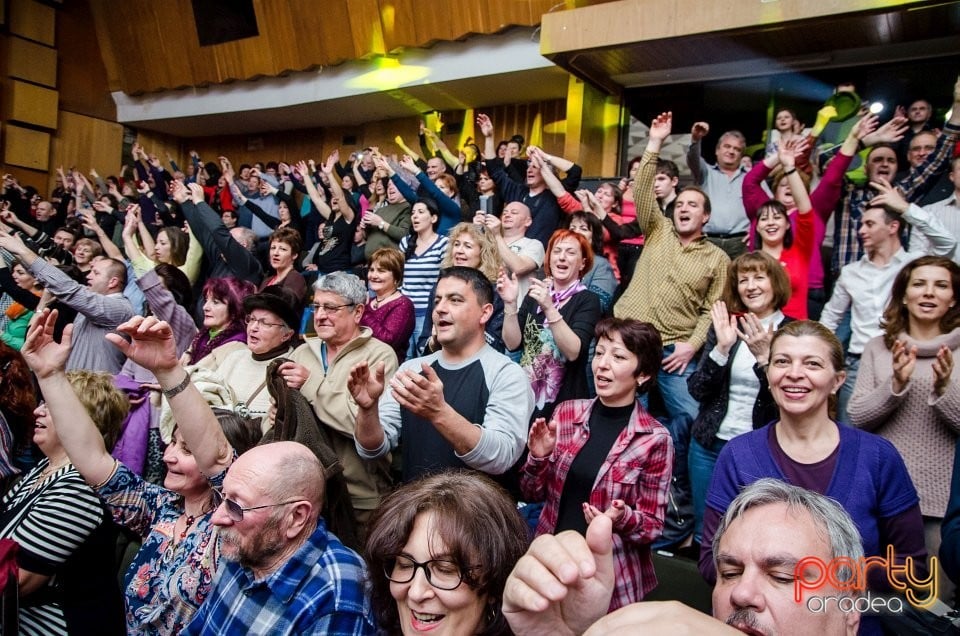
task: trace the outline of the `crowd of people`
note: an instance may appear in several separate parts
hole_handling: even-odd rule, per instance
[[[134,143],[130,165],[114,178],[61,169],[49,198],[4,176],[0,222],[0,427],[0,543],[17,565],[22,633],[601,634],[641,628],[809,634],[881,634],[889,614],[828,608],[818,612],[793,597],[795,583],[814,589],[803,559],[887,559],[933,585],[922,608],[952,606],[960,568],[960,383],[953,372],[960,336],[960,79],[948,120],[936,122],[931,104],[919,99],[883,122],[865,109],[843,116],[826,104],[810,129],[782,108],[757,156],[745,156],[746,137],[734,129],[716,136],[716,164],[702,157],[710,123],[693,122],[686,159],[693,182],[680,188],[680,169],[658,154],[676,130],[670,111],[653,118],[644,153],[628,162],[628,177],[582,189],[580,166],[515,137],[497,144],[491,118],[478,115],[479,142],[450,150],[436,132],[421,126],[419,149],[396,157],[370,147],[350,154],[234,167],[227,157],[168,166]],[[644,601],[658,586],[656,549],[692,557],[713,592],[713,619],[678,602]],[[902,594],[879,567],[862,576],[849,568],[816,591],[841,597]]]

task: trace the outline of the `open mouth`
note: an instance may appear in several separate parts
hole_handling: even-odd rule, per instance
[[[428,630],[432,629],[441,621],[446,617],[442,614],[435,614],[411,611],[412,621],[412,626],[417,630]]]

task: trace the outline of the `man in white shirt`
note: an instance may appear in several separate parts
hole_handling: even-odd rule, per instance
[[[922,207],[932,217],[940,222],[954,238],[960,238],[960,154],[952,159],[950,171],[948,177],[954,188],[951,195],[942,200]],[[914,233],[911,237],[911,250],[929,254],[933,254],[929,240],[921,234]],[[960,249],[956,249],[948,256],[960,265]]]
[[[880,320],[889,298],[894,279],[902,266],[925,253],[904,250],[900,238],[903,221],[911,223],[915,233],[922,234],[930,241],[934,255],[948,255],[954,252],[958,241],[940,222],[918,206],[908,203],[898,190],[881,178],[870,185],[879,192],[871,201],[861,217],[858,235],[865,253],[860,259],[843,267],[830,299],[821,314],[820,323],[834,331],[847,309],[851,310],[851,336],[846,358],[847,378],[839,393],[838,419],[846,422],[846,406],[854,389],[861,355],[866,344],[872,338],[882,334]]]
[[[495,215],[478,212],[474,219],[474,223],[482,225],[495,236],[499,253],[507,271],[517,276],[519,284],[519,300],[525,296],[529,288],[530,280],[543,264],[545,256],[544,245],[539,241],[524,235],[533,222],[529,207],[520,201],[505,204],[499,220]]]

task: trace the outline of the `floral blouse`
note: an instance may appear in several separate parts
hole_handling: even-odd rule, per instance
[[[182,496],[146,481],[122,464],[118,464],[118,468],[109,481],[97,490],[116,522],[141,536],[142,545],[125,575],[126,618],[128,634],[179,634],[211,591],[220,556],[218,530],[211,522],[212,510],[198,518],[182,539],[174,536],[174,527],[185,509]],[[209,479],[212,488],[221,488],[225,472]]]

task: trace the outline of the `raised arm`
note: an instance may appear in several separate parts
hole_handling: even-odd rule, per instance
[[[780,139],[778,143],[778,157],[781,164],[797,209],[800,214],[806,214],[811,212],[811,202],[809,194],[798,170],[796,163],[798,156],[805,152],[807,145],[806,138],[793,137],[786,140]]]
[[[36,318],[28,331],[21,353],[36,377],[59,438],[71,461],[88,484],[94,486],[107,481],[114,471],[115,461],[107,451],[102,437],[68,380],[65,368],[72,346],[73,324],[64,327],[61,343],[55,342],[53,335],[58,311],[43,310]]]
[[[493,136],[493,125],[491,119],[485,114],[481,113],[476,116],[476,122],[479,127],[484,138],[483,158],[487,159],[492,159],[496,158],[496,148]]]
[[[301,173],[308,196],[323,218],[329,220],[332,214],[332,210],[319,190],[313,180],[313,176],[308,167],[306,162],[302,160],[296,164],[297,170]]]
[[[339,161],[339,149],[335,149],[327,158],[325,162],[321,167],[321,171],[327,178],[327,184],[330,190],[332,196],[337,198],[340,203],[340,213],[348,223],[352,223],[356,213],[354,209],[354,203],[351,196],[346,194],[343,190],[340,182],[334,174],[334,170]]]
[[[709,132],[709,124],[705,122],[695,122],[691,129],[691,143],[686,156],[686,161],[696,184],[702,185],[705,179],[708,166],[702,157],[701,148],[702,140]]]
[[[137,316],[117,327],[117,333],[108,334],[106,338],[130,359],[154,373],[168,402],[179,429],[196,460],[198,469],[208,478],[224,471],[232,463],[233,452],[213,411],[203,396],[190,380],[189,375],[178,362],[173,332],[169,324],[152,316],[145,318]],[[130,342],[123,338],[123,334],[129,338]]]

